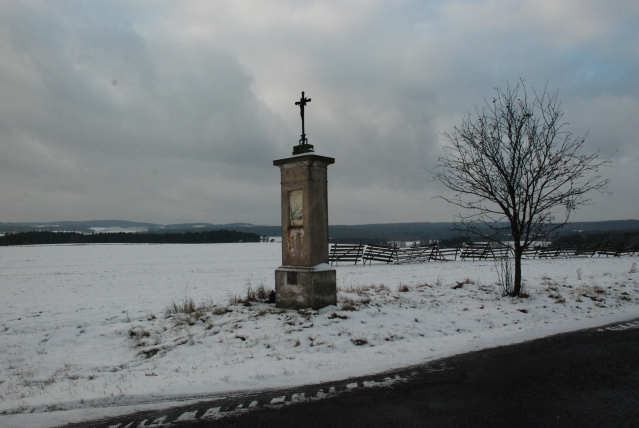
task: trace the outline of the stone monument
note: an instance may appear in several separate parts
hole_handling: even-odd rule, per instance
[[[312,145],[308,144],[304,127],[304,108],[311,100],[302,93],[302,98],[294,104],[299,105],[302,122],[302,134],[298,145],[294,146],[292,156],[274,161],[274,165],[279,167],[281,171],[282,265],[275,272],[276,307],[295,309],[307,308],[318,309],[330,305],[336,305],[336,271],[328,263],[328,217],[327,166],[334,163],[334,158],[316,155]]]

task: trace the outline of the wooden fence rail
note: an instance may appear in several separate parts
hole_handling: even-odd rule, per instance
[[[355,265],[357,262],[362,260],[364,245],[360,244],[332,244],[329,250],[329,261],[331,265],[334,263],[337,265],[341,262],[354,262]]]
[[[341,262],[350,262],[356,264],[361,261],[370,265],[373,261],[390,264],[421,263],[432,261],[437,261],[472,260],[486,260],[512,257],[512,249],[505,246],[492,246],[488,243],[472,243],[456,248],[441,248],[436,244],[417,245],[410,247],[401,247],[384,245],[342,244],[329,244],[329,262],[337,265]],[[576,257],[614,257],[639,255],[639,246],[627,247],[623,244],[606,242],[579,246],[564,246],[556,245],[529,247],[524,251],[523,258],[528,259],[571,258]]]

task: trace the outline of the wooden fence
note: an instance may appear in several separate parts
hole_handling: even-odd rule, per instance
[[[390,264],[420,263],[435,261],[473,260],[484,260],[497,259],[512,256],[512,250],[504,246],[495,246],[488,243],[472,243],[456,248],[440,248],[436,243],[403,247],[380,245],[346,244],[329,244],[329,262],[336,265],[342,262],[370,264],[374,261]],[[523,258],[528,259],[536,259],[586,257],[615,257],[635,255],[639,255],[639,246],[627,247],[623,244],[609,243],[590,244],[577,247],[563,247],[558,245],[529,247],[524,251]]]

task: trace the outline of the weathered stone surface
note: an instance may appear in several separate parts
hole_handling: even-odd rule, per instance
[[[328,217],[327,166],[335,162],[333,158],[308,153],[274,161],[274,165],[279,166],[281,171],[282,266],[276,270],[276,303],[278,307],[297,309],[310,307],[316,309],[336,303],[335,270],[326,265],[328,261]]]
[[[329,305],[336,305],[336,271],[333,269],[326,269],[318,270],[314,268],[308,268],[288,266],[279,267],[275,272],[276,307],[291,309],[299,309],[306,308],[319,309]]]
[[[328,207],[327,184],[327,166],[334,163],[334,159],[313,154],[307,154],[274,161],[274,165],[279,166],[281,170],[281,191],[282,235],[283,239],[282,252],[284,266],[304,266],[309,267],[328,262]],[[300,190],[302,202],[302,221],[292,219],[291,195],[299,195]]]

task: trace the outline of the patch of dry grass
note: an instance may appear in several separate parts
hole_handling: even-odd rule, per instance
[[[365,297],[357,300],[348,298],[344,299],[341,303],[341,311],[355,311],[359,310],[361,306],[367,305],[371,302],[370,298]]]
[[[177,315],[188,315],[196,319],[202,316],[207,312],[212,311],[215,305],[211,300],[196,304],[192,298],[187,297],[184,301],[180,302],[174,301],[165,308],[165,314],[166,318]]]
[[[363,336],[358,336],[360,337],[351,338],[351,342],[356,346],[362,346],[368,344],[368,340]]]
[[[596,302],[600,302],[604,300],[605,291],[603,288],[597,285],[586,285],[580,287],[575,290],[575,293],[582,297],[586,297]]]
[[[251,306],[251,302],[265,302],[269,301],[269,296],[272,291],[266,289],[263,283],[254,289],[249,283],[247,286],[246,293],[244,296],[240,295],[232,295],[229,299],[229,305],[238,305]]]
[[[390,288],[383,284],[376,285],[372,284],[370,285],[363,285],[353,286],[353,285],[345,287],[339,286],[337,287],[337,291],[340,291],[346,293],[363,295],[372,292],[381,293],[390,292]]]

